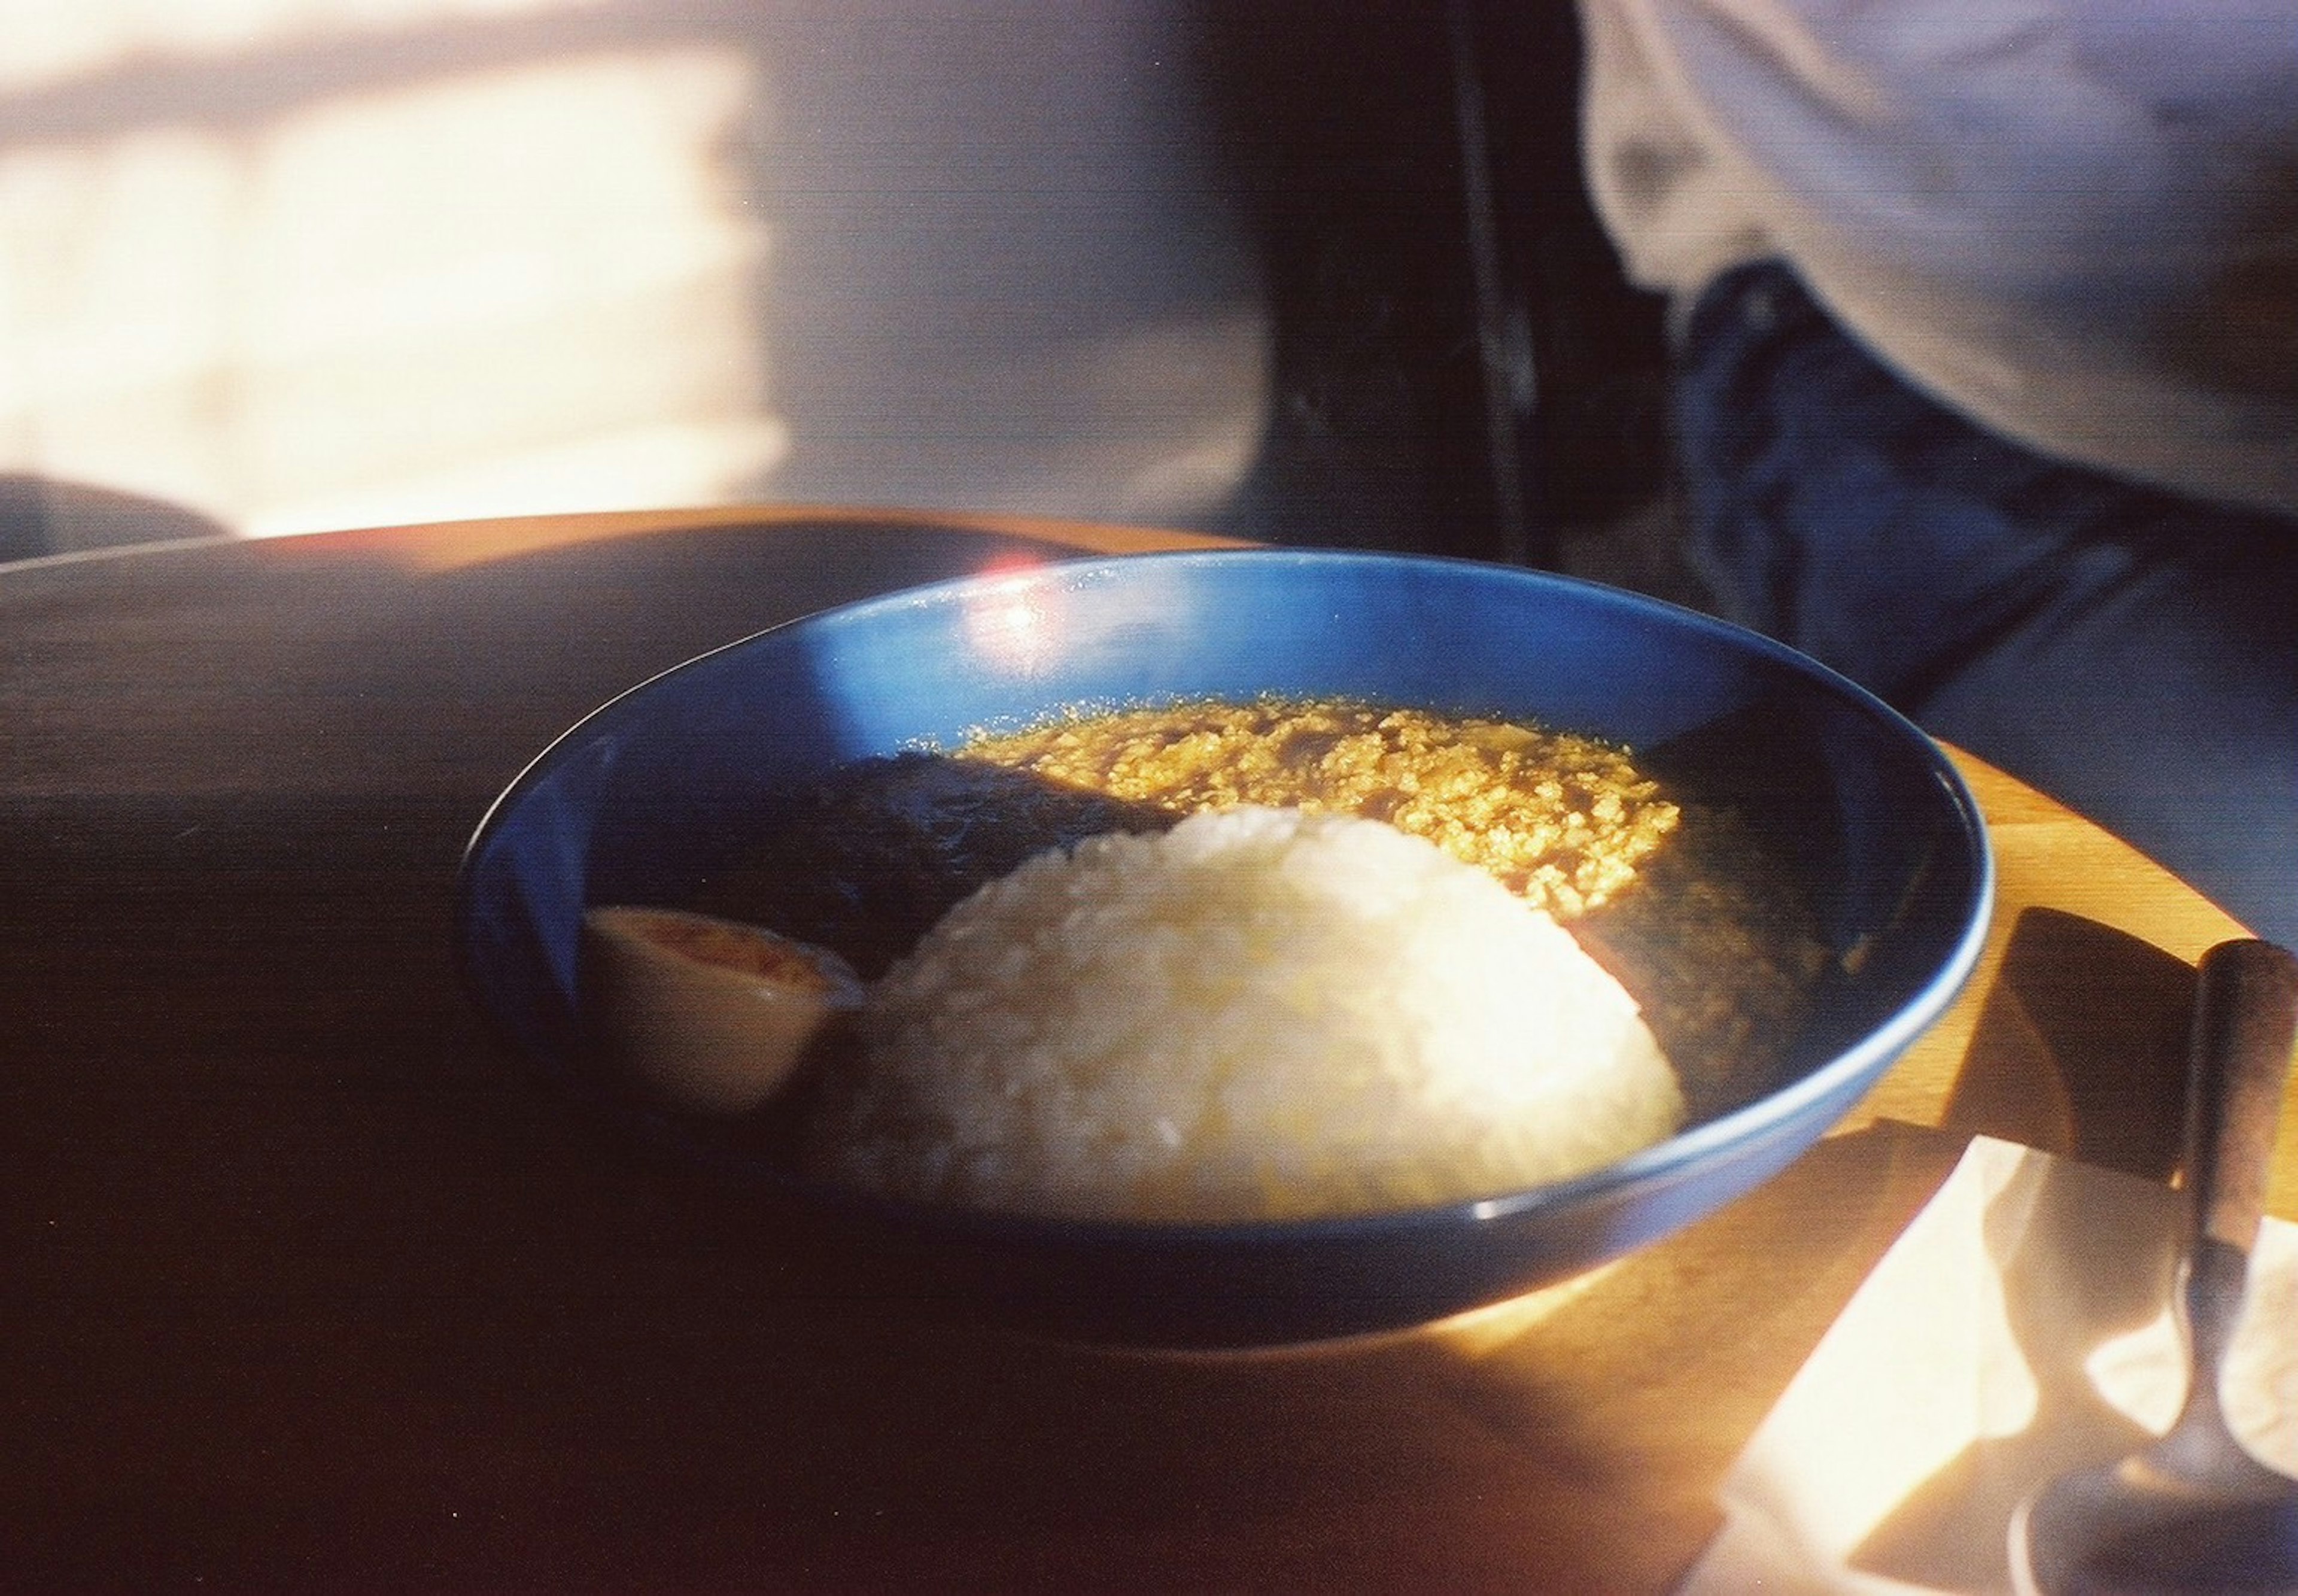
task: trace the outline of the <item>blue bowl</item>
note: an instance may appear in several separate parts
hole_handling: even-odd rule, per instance
[[[1801,655],[1746,631],[1666,604],[1567,578],[1464,561],[1333,551],[1236,550],[1057,564],[901,591],[795,621],[695,659],[617,698],[561,736],[500,797],[469,844],[457,906],[460,960],[477,1001],[517,1049],[568,1090],[588,1090],[576,1018],[579,921],[594,903],[690,901],[780,791],[861,757],[959,744],[980,731],[1017,728],[1063,708],[1207,698],[1336,697],[1521,720],[1622,742],[1750,815],[1801,886],[1830,955],[1802,1024],[1758,1090],[1620,1162],[1566,1181],[1423,1211],[1302,1223],[1159,1225],[1037,1220],[884,1203],[806,1186],[776,1162],[605,1093],[597,1099],[646,1137],[756,1182],[763,1201],[790,1202],[848,1238],[881,1236],[971,1301],[1064,1332],[1146,1344],[1239,1345],[1323,1338],[1416,1325],[1551,1282],[1665,1236],[1775,1174],[1839,1119],[1951,1001],[1977,961],[1991,910],[1992,864],[1977,806],[1938,748],[1885,704]]]

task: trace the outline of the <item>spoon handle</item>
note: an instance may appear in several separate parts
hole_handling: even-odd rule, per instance
[[[2184,1181],[2195,1208],[2196,1235],[2247,1253],[2259,1229],[2286,1080],[2298,1030],[2298,956],[2271,943],[2236,939],[2212,947],[2201,960],[2191,1040]]]

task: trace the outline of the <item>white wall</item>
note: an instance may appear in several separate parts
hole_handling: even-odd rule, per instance
[[[1211,196],[1171,2],[671,4],[622,0],[0,0],[0,469],[156,496],[258,535],[418,518],[761,499],[1017,509],[1146,521],[1184,520],[1217,504],[1251,463],[1268,403],[1267,330],[1236,225]]]

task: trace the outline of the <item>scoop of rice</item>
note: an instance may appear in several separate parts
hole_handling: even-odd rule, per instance
[[[1629,996],[1550,919],[1432,844],[1369,819],[1249,807],[1194,816],[1161,836],[1111,835],[1038,856],[959,904],[875,988],[863,1019],[864,1048],[826,1082],[808,1145],[815,1171],[885,1195],[986,1209],[1082,1218],[1217,1221],[1363,1213],[1491,1196],[1589,1170],[1672,1133],[1684,1112],[1675,1077]]]

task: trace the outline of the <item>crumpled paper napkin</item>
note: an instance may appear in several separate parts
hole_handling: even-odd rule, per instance
[[[1726,1524],[1681,1588],[1685,1593],[2008,1592],[2007,1527],[2013,1508],[2036,1484],[2062,1470],[2110,1460],[2169,1427],[2187,1385],[2183,1342],[2169,1308],[2184,1199],[2162,1185],[1985,1137],[1974,1139],[1946,1184],[1877,1265],[1736,1460],[1718,1494]],[[2298,1227],[2269,1217],[2254,1248],[2248,1307],[2228,1362],[2223,1391],[2234,1429],[2264,1462],[2298,1475]]]

